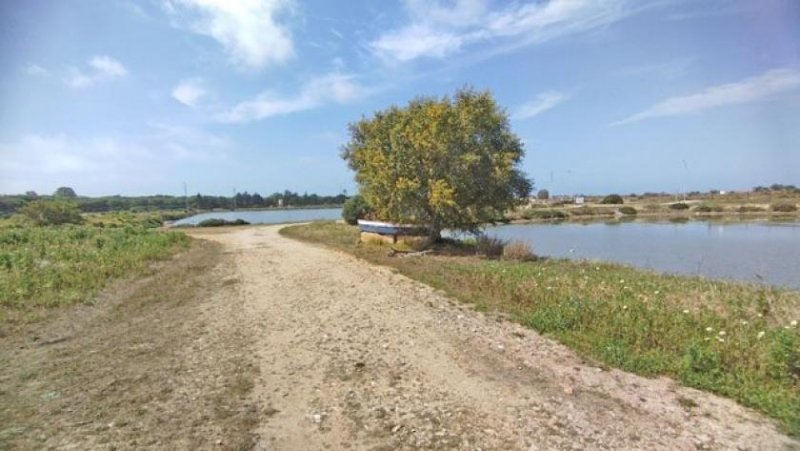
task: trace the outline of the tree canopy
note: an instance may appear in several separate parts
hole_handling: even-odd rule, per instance
[[[77,197],[76,193],[73,188],[69,187],[60,187],[55,191],[54,196],[56,197],[73,198]]]
[[[461,89],[452,97],[435,98],[427,97],[417,98],[402,108],[394,106],[349,125],[350,141],[343,147],[342,156],[353,170],[362,195],[373,210],[373,216],[382,220],[423,225],[429,229],[432,238],[438,238],[443,228],[474,231],[483,224],[501,217],[506,210],[529,195],[533,183],[518,169],[525,152],[520,139],[511,131],[506,113],[497,105],[490,92]]]

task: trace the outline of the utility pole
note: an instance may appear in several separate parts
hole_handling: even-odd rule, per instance
[[[184,193],[185,207],[185,211],[188,212],[189,210],[188,199],[188,195],[187,184],[184,180],[183,185]]]
[[[686,173],[683,180],[683,200],[685,203],[686,199],[686,179],[688,175],[688,165],[685,159],[681,161],[683,162],[682,163],[686,172]]]

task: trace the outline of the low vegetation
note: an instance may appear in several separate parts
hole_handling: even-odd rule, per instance
[[[673,210],[687,210],[691,207],[686,203],[682,202],[677,202],[672,204],[671,205],[670,203],[669,208]]]
[[[345,221],[346,222],[351,225],[356,225],[359,219],[364,219],[371,211],[370,207],[361,195],[357,194],[348,199],[344,204],[342,210],[342,216]]]
[[[455,297],[480,307],[506,313],[516,320],[571,347],[584,356],[615,367],[647,376],[667,375],[686,385],[727,396],[777,419],[789,434],[800,435],[800,334],[797,324],[800,307],[800,293],[781,289],[679,276],[664,275],[613,264],[546,259],[533,261],[428,255],[401,259],[388,257],[386,247],[374,245],[357,245],[358,233],[356,228],[334,223],[315,223],[310,225],[287,227],[281,232],[288,236],[330,246],[376,263],[393,267],[406,275],[443,290]],[[487,237],[484,242],[475,242],[473,246],[492,249],[492,254],[502,258],[506,244]]]
[[[779,203],[771,205],[771,210],[775,212],[788,213],[794,212],[798,211],[797,205],[789,203]]]
[[[115,228],[105,227],[66,225],[45,227],[10,227],[0,228],[0,327],[3,323],[34,320],[47,308],[78,303],[91,302],[94,294],[112,278],[136,274],[146,269],[150,261],[164,257],[187,245],[188,239],[184,234],[173,232],[160,232],[130,225]]]
[[[200,221],[197,225],[199,227],[213,227],[234,226],[249,225],[250,223],[242,219],[229,220],[218,218],[211,218]]]
[[[600,203],[603,204],[623,204],[624,202],[623,198],[620,195],[616,194],[611,194],[606,196],[602,199]]]
[[[618,209],[619,212],[624,215],[637,215],[638,211],[633,207],[629,206],[623,206]]]

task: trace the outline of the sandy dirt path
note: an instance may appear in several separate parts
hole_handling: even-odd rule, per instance
[[[260,371],[252,396],[266,414],[257,428],[257,449],[299,450],[332,449],[740,449],[800,449],[798,443],[777,432],[773,422],[726,399],[679,386],[666,378],[648,379],[588,364],[559,344],[501,318],[473,311],[428,287],[393,272],[339,253],[279,236],[277,226],[235,229],[227,233],[192,232],[194,236],[220,242],[234,257],[238,289],[244,311],[232,326],[248,330]]]

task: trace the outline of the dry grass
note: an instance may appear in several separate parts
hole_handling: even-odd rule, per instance
[[[25,325],[2,340],[0,351],[0,448],[44,449],[49,448],[127,448],[190,449],[209,446],[219,440],[223,448],[240,449],[252,446],[251,428],[259,421],[260,414],[247,398],[257,371],[251,360],[250,339],[237,329],[217,327],[214,317],[236,317],[237,307],[236,285],[225,282],[227,273],[232,271],[217,245],[195,240],[189,250],[155,268],[154,273],[143,279],[118,281],[101,292],[94,305],[80,305],[62,309],[41,322]]]

